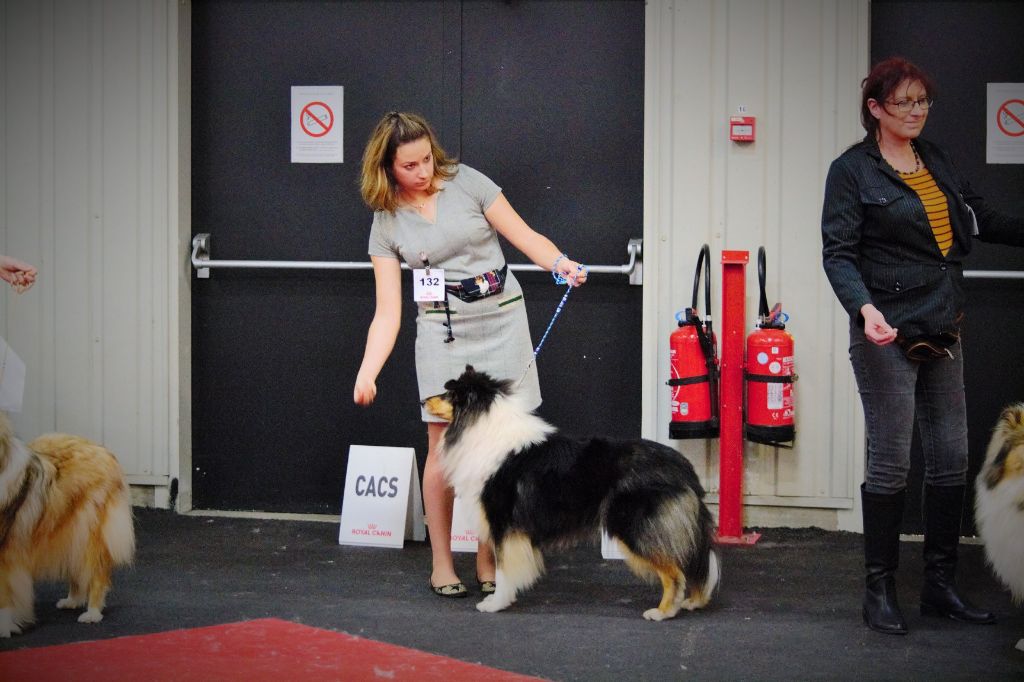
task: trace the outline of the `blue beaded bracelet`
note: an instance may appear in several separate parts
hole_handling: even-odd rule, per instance
[[[553,264],[551,272],[553,278],[557,285],[567,284],[567,280],[563,276],[557,272],[557,267],[560,261],[567,258],[567,254],[563,253],[557,257]]]

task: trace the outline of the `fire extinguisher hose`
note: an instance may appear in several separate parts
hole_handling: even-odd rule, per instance
[[[766,295],[766,252],[764,246],[760,246],[758,250],[758,259],[757,264],[760,293],[759,306],[759,320],[766,321],[770,313]]]
[[[763,328],[785,329],[785,323],[789,316],[782,312],[781,303],[776,303],[775,308],[769,308],[766,293],[766,258],[764,246],[760,246],[758,250],[759,307],[757,326]]]
[[[710,249],[708,244],[704,244],[699,255],[694,277],[692,304],[689,321],[695,325],[700,347],[702,351],[707,369],[710,386],[711,404],[711,413],[714,420],[718,415],[718,370],[715,360],[715,351],[712,333],[710,275]],[[706,319],[702,322],[697,314],[697,306],[700,280],[702,269],[704,273],[705,297],[705,303],[704,310]]]

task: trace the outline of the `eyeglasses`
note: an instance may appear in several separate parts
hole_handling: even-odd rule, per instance
[[[929,96],[915,100],[888,101],[885,103],[895,106],[900,114],[906,115],[912,111],[916,104],[922,112],[926,112],[932,107],[933,101]]]

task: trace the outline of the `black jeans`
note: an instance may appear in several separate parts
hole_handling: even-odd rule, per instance
[[[968,462],[968,450],[962,350],[960,342],[950,348],[953,357],[922,362],[909,360],[896,343],[878,347],[866,338],[862,328],[851,321],[850,334],[850,356],[863,406],[868,444],[864,489],[871,493],[892,494],[905,488],[910,465],[910,453],[915,417],[920,432],[925,464],[925,482],[933,486],[965,485]]]

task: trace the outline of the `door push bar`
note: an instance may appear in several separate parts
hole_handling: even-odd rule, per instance
[[[1024,271],[992,270],[965,270],[962,275],[966,278],[989,279],[1024,279]]]
[[[194,235],[192,242],[191,264],[196,270],[197,278],[210,278],[210,268],[256,268],[289,269],[340,269],[344,270],[365,269],[372,269],[372,262],[320,261],[229,260],[210,260],[211,236],[208,232]],[[587,273],[607,273],[628,275],[630,285],[643,285],[642,238],[632,238],[627,243],[628,261],[625,265],[587,265]],[[531,264],[518,264],[514,263],[507,266],[514,271],[544,271],[541,267]],[[402,262],[402,267],[408,269],[406,264]]]

